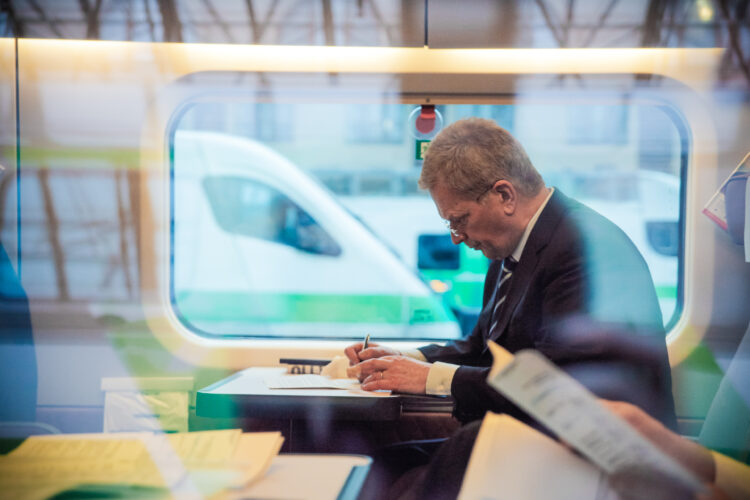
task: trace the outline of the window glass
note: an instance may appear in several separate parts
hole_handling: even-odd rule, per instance
[[[406,117],[407,108],[402,105],[371,103],[358,106],[351,106],[347,111],[347,122],[346,135],[347,141],[354,143],[392,143],[399,144],[404,142],[406,138],[405,133]]]
[[[206,98],[189,106],[175,123],[173,141],[173,251],[172,290],[174,306],[185,323],[204,335],[315,337],[360,337],[365,330],[382,338],[443,339],[456,337],[472,329],[481,305],[483,281],[488,262],[480,252],[453,246],[429,196],[417,187],[421,163],[417,153],[419,145],[408,118],[418,105],[399,103],[393,96],[342,99],[286,99],[281,94],[259,106],[252,96],[237,95],[236,102]],[[490,118],[511,131],[521,142],[548,184],[594,208],[621,227],[635,243],[651,268],[666,325],[676,319],[681,238],[680,188],[686,144],[672,116],[659,106],[636,103],[596,105],[563,98],[538,103],[527,97],[512,104],[442,104],[435,107],[446,125],[469,115]]]
[[[22,220],[24,241],[23,282],[27,295],[33,299],[73,302],[96,300],[113,303],[127,301],[138,294],[138,284],[136,239],[132,237],[134,230],[132,187],[135,182],[129,174],[121,170],[111,172],[61,168],[53,169],[29,169],[20,171],[20,197],[28,202],[25,206]],[[5,218],[0,240],[4,241],[16,231]],[[9,197],[2,208],[6,215],[14,199]]]

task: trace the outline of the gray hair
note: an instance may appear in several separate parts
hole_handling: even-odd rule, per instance
[[[466,118],[458,121],[445,128],[432,142],[426,152],[418,185],[423,189],[432,190],[437,184],[446,185],[467,199],[479,197],[491,186],[500,179],[507,179],[524,196],[529,197],[538,193],[545,185],[542,177],[532,164],[522,146],[511,134],[491,120],[476,118]]]

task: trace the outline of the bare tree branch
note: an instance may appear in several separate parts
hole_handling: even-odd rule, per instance
[[[9,0],[0,0],[0,12],[6,12],[10,21],[7,25],[10,29],[10,34],[6,27],[6,35],[11,35],[19,38],[25,36],[25,30],[20,20],[16,14],[11,1]]]
[[[549,29],[555,39],[557,43],[560,47],[564,46],[564,41],[562,35],[558,33],[555,27],[550,15],[544,2],[544,0],[535,0],[537,5],[542,13],[542,14]]]
[[[228,24],[222,20],[219,14],[211,2],[211,0],[202,0],[204,5],[211,16],[215,22],[221,29],[225,36],[228,43],[235,43],[235,40],[232,34]]]
[[[134,40],[134,35],[135,25],[133,19],[133,6],[131,2],[124,2],[125,6],[126,22],[125,20],[126,26],[126,40]]]
[[[573,18],[574,6],[575,0],[568,0],[567,7],[565,26],[563,28],[563,47],[568,47],[570,43],[570,35],[571,27],[573,23]]]
[[[664,16],[666,8],[667,0],[650,0],[646,15],[643,24],[641,42],[641,47],[656,47],[660,46],[661,40],[661,30],[663,23]]]
[[[96,0],[93,9],[90,5],[88,0],[79,0],[79,4],[86,20],[86,39],[100,39],[100,26],[99,15],[101,8],[102,0]]]
[[[162,23],[164,32],[164,41],[171,42],[183,42],[182,27],[174,0],[157,0],[162,19]]]
[[[123,177],[128,174],[120,169],[115,169],[114,173],[119,231],[119,243],[120,263],[122,267],[123,274],[128,295],[128,297],[132,297],[133,285],[130,273],[130,259],[128,249],[128,238],[127,233],[128,225],[128,221],[126,209],[123,198]]]
[[[321,0],[322,4],[323,18],[323,26],[325,42],[325,46],[335,46],[335,41],[333,19],[332,9],[330,0]]]
[[[382,15],[376,3],[376,0],[369,0],[370,5],[374,16],[377,23],[382,29],[384,31],[389,45],[393,45],[395,37],[393,35]],[[362,2],[359,5],[360,16],[362,12]]]
[[[582,45],[584,47],[589,47],[598,32],[603,26],[609,17],[615,6],[618,4],[619,0],[610,0],[610,2],[600,16],[595,26],[590,30],[588,35]]]
[[[253,34],[253,43],[259,44],[279,4],[279,0],[274,0],[270,7],[265,19],[260,23],[258,22],[252,1],[253,0],[246,0],[246,5],[247,7]]]
[[[737,25],[737,21],[731,14],[727,0],[717,0],[719,6],[723,16],[727,23],[729,35],[730,51],[734,53],[737,58],[739,68],[750,84],[750,68],[747,61],[744,56],[743,49],[740,39],[739,29]],[[737,13],[744,14],[747,9],[746,1],[744,6],[738,6]]]
[[[49,184],[49,168],[42,167],[37,171],[39,183],[42,193],[46,222],[48,239],[52,250],[54,267],[58,291],[58,296],[61,300],[66,301],[70,299],[69,289],[66,270],[64,253],[59,236],[59,221],[57,217],[52,194]]]
[[[55,21],[48,18],[48,17],[44,11],[39,5],[36,0],[27,0],[32,8],[39,16],[42,21],[47,23],[54,34],[59,38],[64,38]]]
[[[144,0],[144,9],[146,17],[147,22],[149,27],[149,32],[151,41],[156,41],[155,24],[151,13],[150,4],[150,0]]]

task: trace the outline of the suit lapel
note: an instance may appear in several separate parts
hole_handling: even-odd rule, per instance
[[[488,339],[495,340],[503,336],[514,311],[521,299],[525,294],[530,284],[532,276],[540,259],[542,251],[548,244],[556,227],[564,212],[567,198],[556,188],[554,193],[540,215],[529,236],[520,259],[514,272],[506,300],[496,329],[492,332],[488,332]]]

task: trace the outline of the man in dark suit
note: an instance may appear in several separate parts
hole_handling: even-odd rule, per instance
[[[527,421],[528,417],[485,382],[492,360],[486,341],[493,340],[512,352],[532,347],[572,373],[598,395],[633,402],[673,428],[674,412],[661,313],[651,277],[641,254],[623,232],[606,218],[545,184],[520,145],[509,133],[489,120],[471,118],[455,122],[440,133],[427,150],[419,185],[428,191],[451,232],[453,242],[480,250],[492,261],[485,280],[483,310],[471,335],[443,346],[434,344],[403,352],[371,343],[367,350],[357,343],[345,350],[365,390],[385,389],[403,392],[452,395],[456,403],[456,415],[463,423],[481,418],[486,411],[505,412]],[[649,356],[638,355],[646,347]]]

